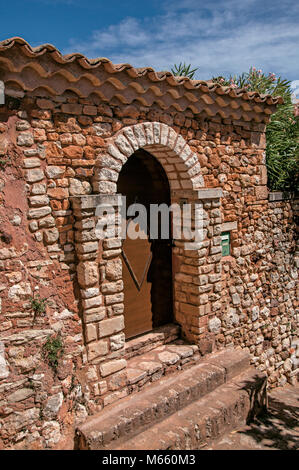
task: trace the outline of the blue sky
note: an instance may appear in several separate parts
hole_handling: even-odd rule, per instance
[[[0,15],[1,21],[0,40],[15,36],[23,37],[33,46],[48,43],[55,45],[62,53],[81,52],[90,58],[107,57],[115,63],[127,62],[137,67],[151,66],[158,70],[169,70],[174,63],[185,61],[199,68],[196,78],[207,79],[217,75],[237,74],[247,70],[252,64],[266,72],[273,72],[291,80],[299,80],[299,4],[298,0],[171,0],[113,0],[20,0],[8,1],[0,0]]]

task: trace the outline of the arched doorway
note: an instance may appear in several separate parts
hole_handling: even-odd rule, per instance
[[[117,192],[125,196],[127,209],[131,204],[138,203],[144,205],[147,210],[148,218],[145,238],[132,240],[128,236],[123,242],[123,249],[122,253],[125,307],[125,330],[126,338],[130,338],[149,331],[156,327],[172,322],[173,318],[172,279],[172,252],[171,233],[169,239],[162,239],[159,232],[159,239],[152,240],[149,228],[150,204],[164,204],[170,205],[170,190],[168,180],[164,170],[159,162],[149,153],[144,150],[140,149],[131,156],[123,167],[119,175]],[[127,216],[126,220],[127,226],[134,224],[133,219]]]

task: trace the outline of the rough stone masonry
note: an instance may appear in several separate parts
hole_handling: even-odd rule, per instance
[[[0,79],[4,85],[5,100],[0,108],[0,448],[29,449],[60,448],[73,427],[92,414],[129,393],[124,354],[125,340],[124,293],[121,258],[121,243],[116,239],[98,240],[95,233],[97,203],[117,204],[116,186],[118,175],[127,159],[140,147],[146,150],[161,162],[169,181],[172,202],[179,202],[182,197],[191,203],[202,202],[205,213],[203,246],[198,250],[185,250],[183,240],[175,240],[173,277],[175,322],[180,326],[181,337],[198,348],[201,355],[232,345],[248,349],[256,368],[267,372],[269,387],[296,382],[298,374],[298,268],[299,264],[295,217],[299,204],[294,200],[269,198],[265,160],[265,126],[280,99],[221,87],[211,82],[194,81],[149,69],[137,69],[125,64],[116,66],[106,59],[88,60],[80,54],[64,57],[52,46],[48,45],[33,49],[21,38],[0,42]],[[222,256],[221,235],[229,231],[231,242],[229,256]]]

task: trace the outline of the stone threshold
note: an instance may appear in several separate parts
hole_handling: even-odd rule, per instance
[[[129,394],[140,391],[145,387],[165,376],[170,374],[187,368],[198,363],[201,357],[199,353],[198,346],[185,343],[183,340],[178,339],[167,344],[161,345],[149,351],[134,357],[133,357],[127,361],[127,385]]]
[[[125,346],[125,353],[124,357],[127,361],[132,358],[143,354],[158,347],[176,340],[180,337],[180,329],[179,325],[172,324],[169,324],[156,328],[149,332],[138,336],[133,338],[126,341]]]

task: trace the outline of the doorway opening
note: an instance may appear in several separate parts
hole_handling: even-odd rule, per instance
[[[146,208],[148,219],[143,238],[132,239],[128,236],[123,242],[122,251],[125,315],[125,334],[127,339],[150,331],[154,328],[173,322],[172,254],[171,230],[169,230],[169,239],[162,239],[159,225],[158,229],[159,239],[152,239],[149,228],[150,204],[165,204],[170,205],[170,189],[168,179],[162,165],[149,153],[140,148],[131,156],[123,167],[119,175],[117,192],[126,197],[126,208],[135,203],[141,204]],[[133,217],[126,216],[127,229],[140,231]],[[161,226],[161,217],[157,220]]]

